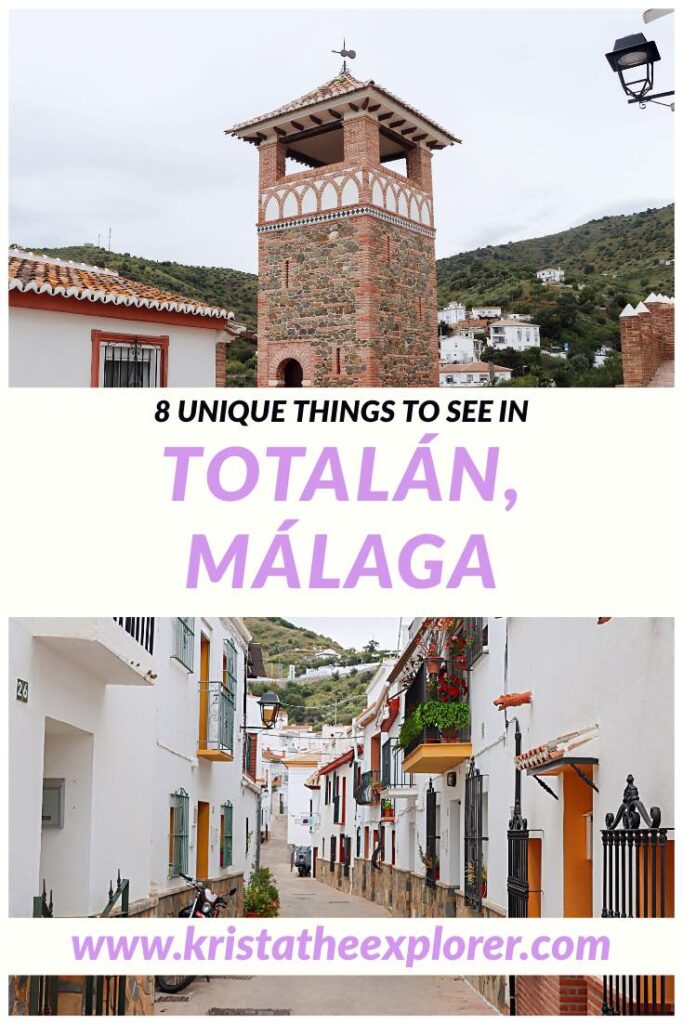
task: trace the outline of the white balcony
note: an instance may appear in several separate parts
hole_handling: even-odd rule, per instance
[[[153,655],[155,620],[139,618],[117,619],[110,617],[97,618],[34,618],[33,623],[33,635],[51,649],[77,665],[105,685],[153,685],[155,676]]]

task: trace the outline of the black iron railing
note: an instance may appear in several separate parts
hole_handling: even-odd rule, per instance
[[[130,884],[129,879],[122,879],[120,869],[117,870],[117,881],[115,889],[111,880],[110,881],[108,895],[108,901],[99,917],[108,917],[119,902],[121,903],[121,908],[118,916],[125,917],[129,917],[129,898]]]
[[[426,798],[426,842],[424,863],[425,867],[426,883],[430,888],[435,888],[437,879],[439,875],[439,854],[438,843],[440,837],[437,833],[437,795],[432,786],[432,781],[430,777]]]
[[[371,770],[361,774],[359,783],[354,787],[354,799],[357,804],[362,805],[369,805],[377,803],[379,799],[380,787],[381,786],[379,772],[375,770]]]
[[[606,827],[602,832],[603,861],[602,898],[601,917],[630,918],[659,918],[673,916],[672,900],[666,874],[674,869],[668,862],[669,828],[661,827],[661,809],[655,806],[646,811],[632,775],[628,775],[621,804],[616,814],[606,814]],[[674,1013],[673,980],[662,976],[603,976],[603,1015],[670,1015]]]
[[[126,988],[127,980],[126,976],[86,976],[83,1015],[92,1016],[126,1015]]]
[[[198,742],[199,749],[230,753],[234,751],[234,732],[235,700],[234,693],[220,681],[204,681],[199,683],[200,699],[200,734]]]
[[[115,622],[127,633],[142,646],[151,656],[154,652],[155,619],[146,617],[129,618],[125,617],[113,617]]]
[[[53,909],[53,894],[52,890],[47,895],[45,879],[43,885],[41,894],[33,898],[33,911],[32,916],[35,918],[51,918],[54,916]]]
[[[470,670],[481,655],[487,639],[486,635],[487,631],[487,627],[483,618],[476,618],[470,617],[464,619],[464,633],[466,642],[465,651],[467,669]]]
[[[384,757],[384,750],[388,750],[388,767],[385,771],[384,758],[382,768],[382,777],[381,781],[383,789],[406,789],[414,787],[414,778],[412,774],[404,772],[403,767],[403,763],[404,751],[397,746],[395,742],[391,743],[387,742],[383,749],[383,759]]]
[[[425,661],[423,662],[407,689],[405,697],[405,720],[407,721],[419,706],[431,701],[438,701],[442,703],[463,703],[463,696],[454,697],[446,696],[439,692],[438,681],[434,678],[430,678]],[[428,726],[422,729],[408,741],[403,749],[404,756],[408,755],[419,746],[428,743],[451,742],[469,742],[471,738],[471,729],[469,724],[458,729],[441,730],[436,726]]]

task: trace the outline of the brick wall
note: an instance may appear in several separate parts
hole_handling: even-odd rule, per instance
[[[516,976],[517,1015],[587,1015],[587,979],[582,976]]]
[[[639,305],[638,312],[628,305],[620,317],[620,328],[623,378],[624,386],[631,387],[641,387],[648,384],[663,361],[674,360],[674,305],[670,302],[649,301]]]

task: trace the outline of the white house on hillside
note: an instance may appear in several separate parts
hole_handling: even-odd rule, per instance
[[[474,330],[462,330],[450,336],[443,336],[439,339],[440,345],[440,362],[450,364],[475,362],[479,357],[482,350],[482,341],[475,338]]]
[[[523,351],[528,348],[540,346],[540,330],[538,325],[529,322],[521,323],[516,320],[502,319],[489,325],[489,346],[496,349],[512,348],[517,351]]]
[[[470,311],[470,319],[492,319],[500,317],[502,313],[502,308],[497,306],[474,306]]]
[[[439,323],[452,326],[465,319],[466,319],[466,310],[464,305],[456,302],[450,302],[447,306],[440,310],[438,315]]]
[[[225,386],[226,345],[246,329],[235,321],[233,312],[120,277],[116,271],[62,260],[17,249],[9,249],[9,382],[11,386],[41,387],[120,387]]]
[[[560,283],[564,280],[565,274],[564,270],[557,268],[544,268],[536,272],[536,277],[545,284],[549,281],[556,283]]]
[[[511,368],[494,365],[492,371],[489,363],[477,361],[471,363],[447,364],[442,364],[439,370],[441,387],[463,386],[474,387],[489,386],[492,382],[492,372],[494,381],[507,381],[511,379],[512,372]]]

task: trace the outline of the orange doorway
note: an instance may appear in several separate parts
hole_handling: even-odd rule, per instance
[[[196,860],[196,877],[201,880],[207,879],[209,874],[209,837],[210,815],[210,806],[208,802],[199,801],[197,807],[197,837]]]
[[[593,789],[571,768],[563,773],[563,803],[564,917],[593,917],[592,864],[592,854],[590,838],[592,834]],[[585,774],[592,775],[592,766],[582,765]]]

